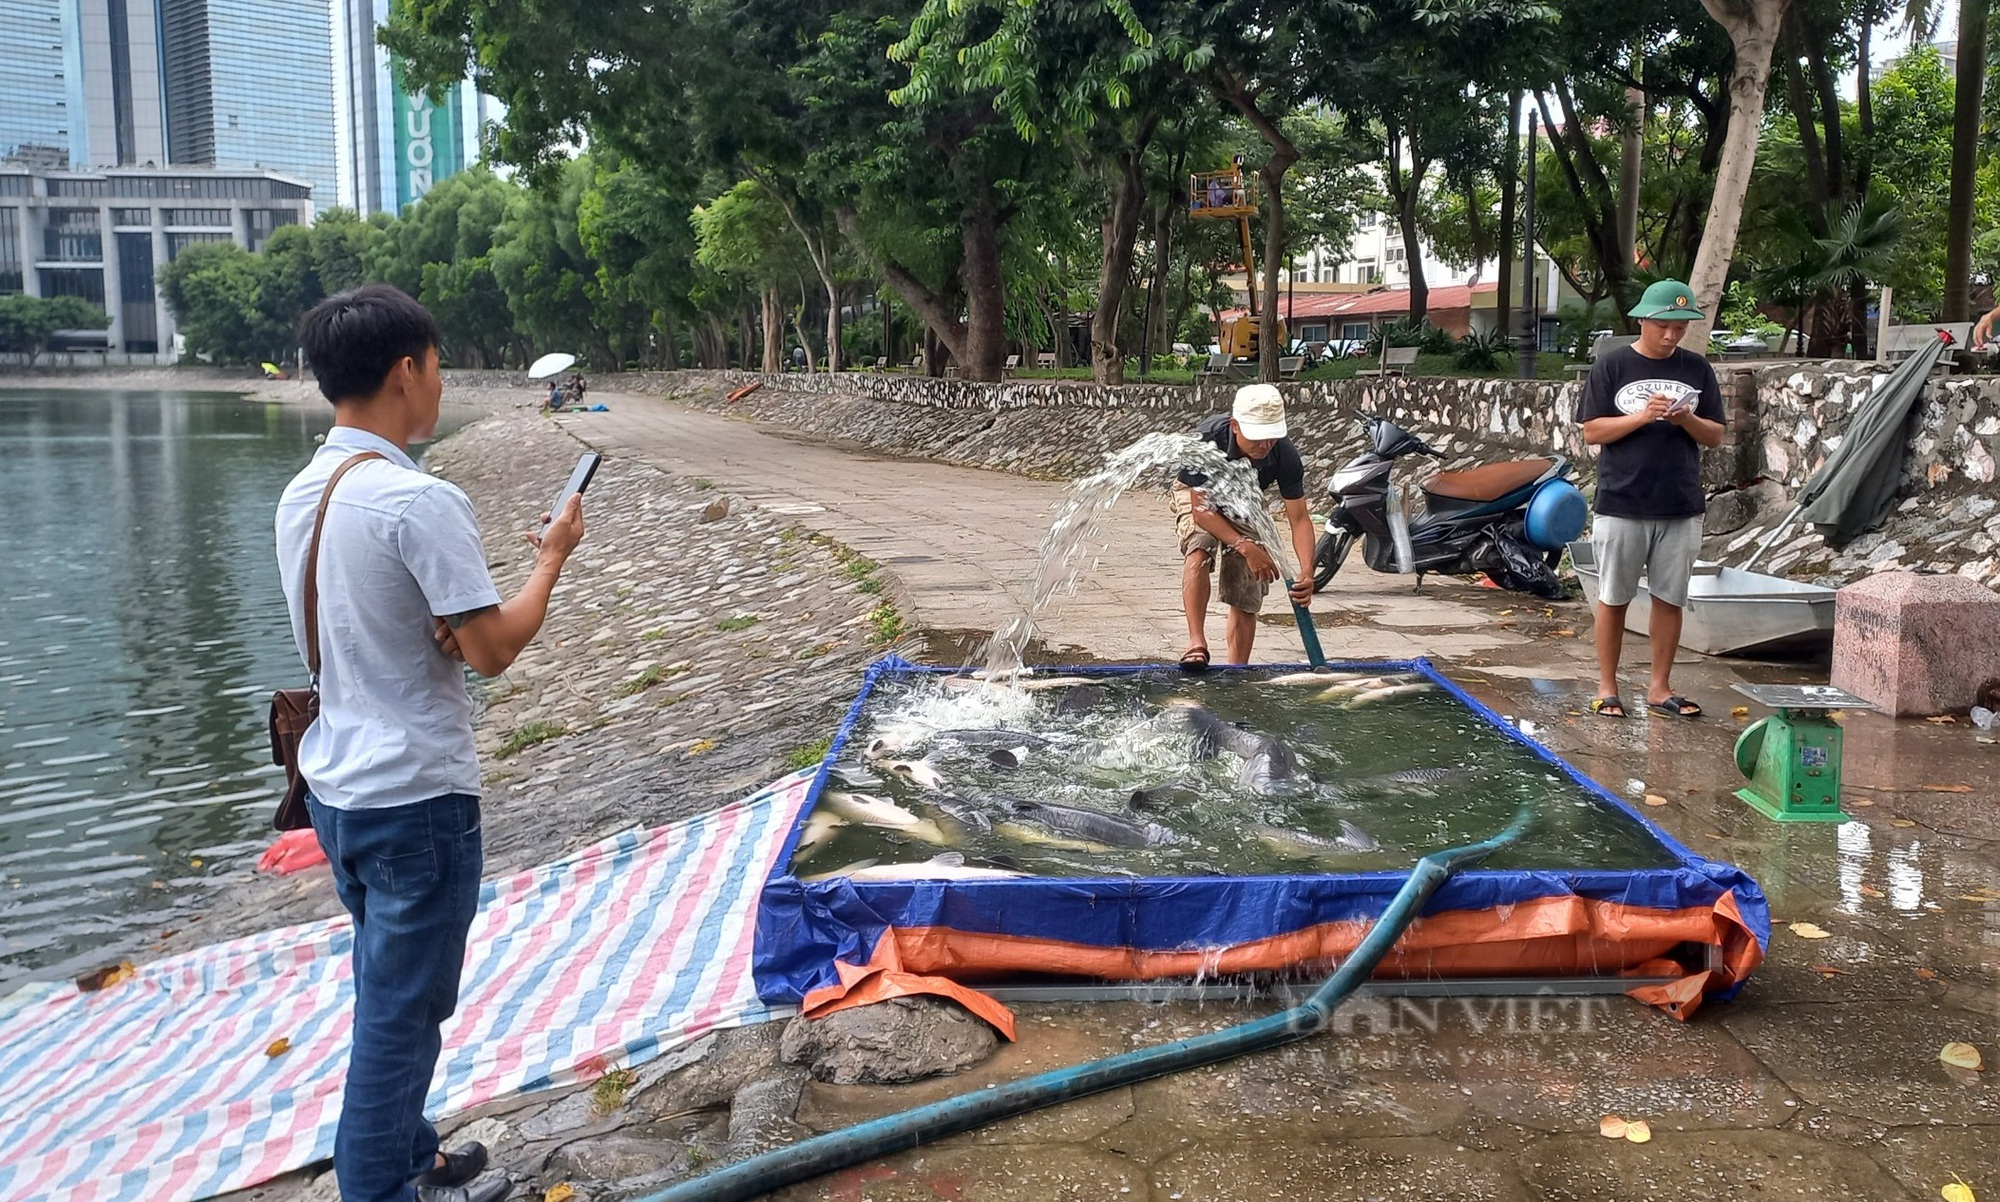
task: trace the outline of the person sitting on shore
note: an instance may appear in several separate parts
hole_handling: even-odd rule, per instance
[[[563,565],[584,534],[580,497],[573,497],[537,537],[536,565],[518,594],[503,603],[487,572],[487,555],[470,502],[460,489],[417,468],[407,448],[432,436],[438,422],[442,389],[436,324],[421,304],[388,285],[368,285],[332,296],[305,314],[298,335],[334,412],[333,426],[313,458],[285,489],[276,512],[276,552],[295,641],[308,664],[307,605],[316,599],[320,710],[297,748],[313,830],[330,864],[335,892],[352,918],[354,1012],[349,1060],[333,1154],[340,1196],[348,1202],[497,1202],[513,1191],[506,1178],[478,1183],[488,1156],[477,1142],[446,1154],[423,1109],[441,1049],[441,1024],[453,1013],[482,879],[481,779],[463,663],[490,677],[506,669],[537,634]],[[307,557],[323,505],[316,598],[306,594]],[[351,469],[328,494],[329,479],[343,467]]]
[[[1228,611],[1226,627],[1227,663],[1248,664],[1256,632],[1256,621],[1271,582],[1282,575],[1272,554],[1227,517],[1210,506],[1204,490],[1210,479],[1197,469],[1182,468],[1173,489],[1172,504],[1183,562],[1183,601],[1189,644],[1179,663],[1185,670],[1202,671],[1211,663],[1205,628],[1212,572],[1219,577],[1221,597]],[[1279,491],[1299,563],[1305,565],[1289,592],[1293,604],[1308,605],[1313,595],[1312,571],[1316,537],[1306,503],[1303,461],[1289,437],[1282,395],[1274,385],[1257,383],[1238,389],[1230,414],[1215,414],[1199,422],[1194,433],[1233,460],[1246,459],[1255,470],[1260,493],[1275,485]]]

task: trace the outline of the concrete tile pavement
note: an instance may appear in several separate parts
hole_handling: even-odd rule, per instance
[[[1976,891],[2000,884],[2000,802],[1991,755],[1962,730],[1861,716],[1847,721],[1852,823],[1778,828],[1736,801],[1731,741],[1755,713],[1731,714],[1733,680],[1825,680],[1824,666],[1681,659],[1675,684],[1710,710],[1700,723],[1639,714],[1620,724],[1582,713],[1595,683],[1588,611],[1440,581],[1416,593],[1407,579],[1367,573],[1355,560],[1314,607],[1329,654],[1365,658],[1429,655],[1495,708],[1533,721],[1539,737],[1615,791],[1659,799],[1646,813],[1702,854],[1742,864],[1766,887],[1777,923],[1768,962],[1740,999],[1681,1025],[1616,998],[1573,1003],[1558,1027],[1516,1014],[1517,1003],[1454,999],[1433,1009],[1358,1011],[1343,1029],[1292,1048],[1141,1086],[783,1191],[783,1199],[1304,1198],[1640,1199],[1934,1198],[1956,1172],[1985,1193],[1999,1191],[2000,905]],[[776,509],[888,565],[916,622],[943,631],[989,630],[1012,617],[1061,485],[825,445],[642,397],[623,397],[607,413],[558,419],[609,454],[635,455]],[[1023,1007],[1023,1039],[971,1074],[915,1086],[809,1090],[799,1121],[824,1130],[976,1086],[1252,1018],[1257,1007]],[[1045,624],[1045,641],[1106,659],[1169,659],[1181,649],[1177,558],[1159,497],[1128,497],[1109,517],[1100,569]],[[1258,660],[1298,659],[1297,637],[1282,610],[1263,617]],[[1655,1141],[1643,1146],[1599,1137],[1596,1120],[1607,1111],[1654,1122]],[[1984,1075],[1945,1068],[1935,1058],[1946,1039],[1973,1041],[1988,1058]],[[1626,640],[1626,697],[1643,684],[1648,643]],[[1832,937],[1810,941],[1789,932],[1791,921],[1815,922]]]

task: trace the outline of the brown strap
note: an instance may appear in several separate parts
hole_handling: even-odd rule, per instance
[[[317,571],[321,536],[330,500],[336,485],[349,470],[365,460],[388,458],[379,452],[365,451],[351,456],[338,467],[325,485],[318,506],[310,543],[304,586],[304,604],[308,669],[316,689],[321,665],[318,631],[318,604]]]

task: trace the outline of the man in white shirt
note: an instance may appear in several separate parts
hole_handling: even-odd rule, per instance
[[[352,1047],[333,1159],[344,1202],[496,1202],[510,1191],[505,1178],[479,1183],[487,1155],[477,1143],[446,1155],[422,1110],[441,1049],[440,1025],[453,1011],[481,878],[480,778],[463,663],[490,677],[506,669],[538,632],[561,567],[583,534],[580,498],[574,497],[537,538],[536,567],[516,597],[503,601],[490,580],[477,524],[464,492],[417,469],[406,448],[434,434],[442,390],[435,323],[424,307],[391,286],[369,285],[328,298],[303,318],[298,338],[336,417],[323,447],[284,491],[276,515],[277,555],[296,640],[305,655],[305,560],[326,481],[347,460],[372,453],[342,477],[327,504],[317,571],[320,712],[298,747],[314,830],[330,862],[338,895],[353,919],[354,1017]]]

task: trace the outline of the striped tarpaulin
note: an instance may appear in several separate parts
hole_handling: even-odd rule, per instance
[[[91,994],[67,985],[0,1002],[0,1197],[15,1202],[183,1202],[236,1190],[332,1155],[351,1023],[350,924],[344,917],[253,936],[144,965],[133,979]],[[444,1051],[426,1108],[433,1117],[464,1111],[500,1097],[591,1080],[613,1068],[641,1063],[714,1029],[763,1021],[776,1013],[758,1000],[750,968],[757,896],[813,780],[810,770],[709,814],[672,825],[614,836],[563,861],[484,883],[457,1012],[444,1029]],[[290,1050],[266,1054],[282,1038]]]

